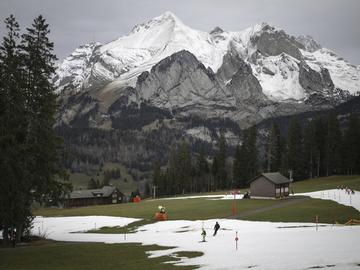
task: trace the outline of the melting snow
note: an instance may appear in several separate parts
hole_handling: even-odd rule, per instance
[[[39,217],[35,218],[33,233],[43,232],[51,239],[62,241],[78,241],[116,243],[126,243],[139,242],[143,244],[157,244],[163,246],[177,246],[173,249],[150,252],[151,257],[167,255],[181,251],[199,251],[205,254],[200,257],[189,259],[183,258],[180,263],[184,265],[200,265],[202,269],[262,269],[277,270],[323,268],[331,267],[331,269],[358,269],[360,249],[359,243],[360,239],[360,226],[342,226],[322,225],[317,231],[313,223],[286,223],[254,222],[228,219],[187,221],[183,220],[158,222],[140,227],[136,233],[127,235],[119,234],[86,234],[77,232],[107,226],[123,226],[138,219],[98,216],[88,216],[86,217],[67,217],[47,218]],[[300,194],[318,198],[335,200],[347,205],[349,195],[339,190],[331,190]],[[352,197],[351,205],[359,209],[360,199],[360,193],[356,192]],[[221,228],[217,236],[212,237],[213,227],[216,221],[220,222]],[[207,232],[207,242],[201,242],[201,230],[203,226]],[[237,251],[235,239],[237,231],[239,239]],[[222,195],[206,196],[210,197],[223,197]],[[168,209],[170,216],[172,209]]]

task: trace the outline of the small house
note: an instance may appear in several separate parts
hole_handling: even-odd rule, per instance
[[[291,182],[288,178],[277,172],[273,172],[271,173],[263,173],[257,176],[249,181],[250,185],[250,192],[251,196],[260,197],[267,197],[280,198],[289,196],[289,186]]]
[[[115,187],[111,186],[105,186],[100,189],[80,190],[76,190],[71,192],[65,200],[65,207],[76,207],[94,205],[110,204],[114,204],[121,203],[123,199],[124,195]]]

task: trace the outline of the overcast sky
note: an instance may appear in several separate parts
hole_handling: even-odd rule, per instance
[[[106,43],[130,32],[134,25],[142,23],[168,10],[171,11],[187,25],[195,29],[209,31],[218,25],[225,30],[239,31],[258,23],[265,22],[283,29],[288,33],[293,35],[308,34],[314,37],[322,46],[333,50],[353,64],[360,64],[360,0],[179,0],[87,0],[0,0],[0,17],[2,21],[11,14],[15,15],[22,29],[29,26],[34,18],[40,14],[44,15],[50,25],[51,37],[55,44],[55,52],[60,60],[68,55],[77,47],[82,44],[94,41]],[[4,34],[4,24],[2,23],[0,30],[1,38]]]

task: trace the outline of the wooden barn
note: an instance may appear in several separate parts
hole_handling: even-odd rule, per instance
[[[289,179],[277,172],[270,173],[263,173],[249,181],[250,185],[250,192],[251,196],[260,197],[267,197],[280,198],[289,196],[289,186],[291,182]]]
[[[76,207],[94,205],[109,204],[113,204],[122,203],[124,195],[115,187],[111,186],[104,186],[103,188],[99,189],[84,190],[80,190],[72,191],[65,200],[65,207]]]

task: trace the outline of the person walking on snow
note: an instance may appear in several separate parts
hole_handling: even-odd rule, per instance
[[[218,222],[217,221],[214,227],[214,232],[213,236],[215,236],[216,235],[218,230],[220,229],[220,226]]]
[[[201,233],[203,240],[202,242],[206,242],[205,238],[206,236],[206,230],[205,232],[204,228],[202,228],[202,233]]]

